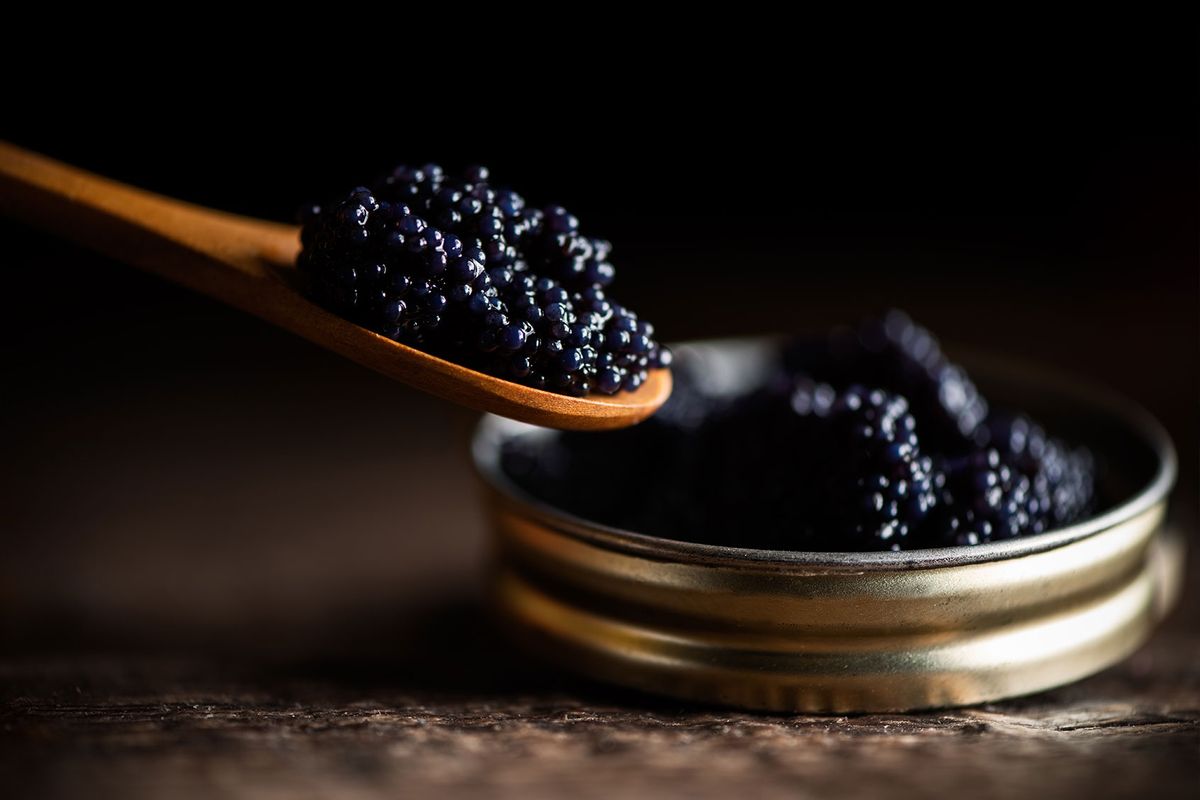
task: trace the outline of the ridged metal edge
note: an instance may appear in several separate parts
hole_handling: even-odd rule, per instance
[[[1176,453],[1167,432],[1143,407],[1100,386],[998,357],[977,355],[964,360],[971,370],[980,370],[999,379],[1005,374],[1020,374],[1026,382],[1033,376],[1038,383],[1092,408],[1119,416],[1156,456],[1159,464],[1150,482],[1126,501],[1076,524],[1039,535],[974,546],[888,552],[821,552],[751,549],[670,540],[599,524],[557,509],[522,490],[505,475],[500,465],[500,446],[505,439],[517,435],[554,435],[551,431],[488,414],[479,423],[471,446],[475,469],[486,483],[560,529],[598,545],[663,560],[681,559],[698,563],[734,562],[786,566],[804,565],[869,570],[927,569],[1015,558],[1060,547],[1102,531],[1165,500],[1175,481],[1177,472]],[[688,343],[682,347],[713,350],[733,346],[744,352],[769,346],[771,339]]]

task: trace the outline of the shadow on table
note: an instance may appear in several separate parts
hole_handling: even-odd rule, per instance
[[[324,641],[310,642],[304,651],[286,659],[268,661],[263,678],[272,683],[280,681],[314,683],[339,694],[399,695],[433,701],[447,699],[492,702],[520,698],[523,702],[556,701],[573,698],[591,705],[610,704],[647,710],[676,708],[678,704],[635,691],[608,686],[567,672],[521,651],[478,597],[458,596],[418,609],[409,609],[401,621],[386,622],[382,615],[359,614]]]

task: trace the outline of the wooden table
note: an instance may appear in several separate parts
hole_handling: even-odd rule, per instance
[[[436,797],[819,796],[1194,796],[1200,785],[1200,647],[1195,554],[1182,607],[1136,657],[1089,680],[1038,696],[980,707],[922,714],[831,717],[747,714],[681,705],[583,682],[527,661],[496,636],[476,595],[487,542],[463,452],[471,418],[247,319],[98,259],[68,274],[76,289],[67,299],[79,327],[44,323],[37,348],[10,335],[2,346],[14,388],[4,396],[3,434],[9,469],[0,489],[4,536],[0,567],[0,784],[6,797]],[[1194,402],[1145,364],[1138,384],[1193,431]],[[1195,483],[1187,472],[1175,505],[1176,523],[1195,531]],[[132,297],[117,321],[86,298],[117,290]],[[1070,340],[1043,356],[1070,365],[1085,348]],[[49,245],[49,263],[76,263],[77,252]],[[19,299],[5,298],[8,315],[21,313]]]

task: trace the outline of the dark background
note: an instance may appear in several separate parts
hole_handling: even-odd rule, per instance
[[[1107,28],[972,29],[931,43],[882,33],[820,48],[816,31],[784,47],[709,42],[678,58],[620,40],[580,46],[570,67],[550,54],[484,63],[397,52],[394,64],[365,53],[329,55],[311,70],[298,60],[237,64],[230,75],[168,72],[168,91],[138,81],[165,53],[147,54],[125,72],[77,70],[68,86],[15,85],[0,131],[14,142],[116,178],[214,207],[278,219],[401,162],[483,163],[534,202],[567,204],[590,231],[614,241],[618,296],[656,323],[664,340],[823,329],[889,306],[906,308],[954,349],[1000,350],[1099,381],[1143,402],[1167,424],[1183,459],[1178,514],[1194,510],[1197,475],[1197,143],[1195,46],[1186,27],[1121,21]],[[0,431],[5,450],[3,643],[14,648],[123,636],[179,644],[236,642],[265,622],[307,630],[316,608],[339,624],[338,604],[370,605],[397,592],[423,597],[422,580],[442,585],[436,565],[474,565],[484,546],[462,447],[472,416],[393,384],[232,310],[45,235],[5,222],[6,288],[0,295],[0,346],[6,373]],[[412,83],[414,62],[440,76],[437,89]]]

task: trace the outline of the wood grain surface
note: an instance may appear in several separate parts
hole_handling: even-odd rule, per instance
[[[974,708],[922,714],[837,717],[758,715],[675,705],[562,680],[516,660],[493,643],[443,651],[414,672],[399,661],[364,682],[362,666],[252,669],[207,661],[139,657],[6,660],[0,741],[5,782],[31,797],[556,797],[727,797],[751,791],[754,797],[917,797],[952,793],[975,797],[1194,797],[1200,775],[1200,652],[1194,635],[1164,633],[1129,662],[1079,684],[1030,698]],[[459,610],[440,620],[472,638],[487,632],[454,619]],[[404,641],[416,654],[430,651],[427,638]]]

